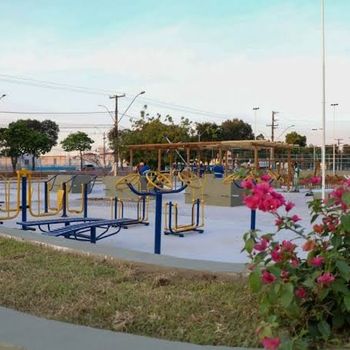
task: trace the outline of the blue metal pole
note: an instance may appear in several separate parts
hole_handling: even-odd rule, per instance
[[[251,210],[251,221],[250,228],[251,230],[255,230],[256,228],[256,210]]]
[[[62,213],[62,217],[67,217],[67,190],[66,183],[64,182],[62,183],[63,195],[63,202],[62,204],[63,208]]]
[[[83,184],[83,200],[84,218],[87,218],[88,214],[88,186],[87,184]]]
[[[96,227],[91,227],[91,231],[90,242],[95,244],[96,242]]]
[[[48,183],[46,180],[44,183],[44,212],[47,213],[48,213]]]
[[[196,201],[196,225],[199,226],[200,214],[200,201],[199,197]]]
[[[161,254],[161,231],[162,211],[162,194],[159,190],[156,193],[156,197],[155,218],[155,234],[154,253],[157,254]]]
[[[27,176],[22,176],[21,181],[22,188],[21,199],[21,206],[22,222],[26,222],[27,220]],[[22,225],[22,229],[25,230],[26,230],[26,226]]]
[[[116,195],[114,198],[114,219],[117,219],[118,215],[117,216],[118,203],[118,199]]]

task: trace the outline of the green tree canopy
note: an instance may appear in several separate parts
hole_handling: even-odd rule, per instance
[[[301,135],[294,131],[287,134],[286,133],[285,139],[286,143],[291,144],[299,145],[301,147],[305,147],[307,141],[306,136]]]
[[[32,155],[32,169],[35,170],[35,158],[50,151],[57,143],[59,128],[57,124],[50,120],[45,120],[41,122],[33,119],[21,119],[9,124],[8,128],[1,129],[0,135],[1,141],[2,154],[11,157],[12,165],[15,171],[18,157],[25,154]]]
[[[224,121],[221,125],[221,128],[222,140],[253,140],[254,136],[251,125],[237,118],[233,119]]]
[[[83,152],[89,150],[91,150],[91,146],[94,142],[86,133],[78,131],[78,132],[68,135],[61,143],[63,149],[67,152],[75,151],[79,151],[80,159],[80,169],[82,169],[83,165]]]

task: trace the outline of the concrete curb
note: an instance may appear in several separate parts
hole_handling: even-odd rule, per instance
[[[199,271],[230,273],[242,273],[246,271],[246,264],[238,263],[229,263],[210,261],[205,260],[187,259],[180,258],[163,255],[157,255],[149,253],[129,250],[120,248],[112,247],[100,244],[91,244],[87,242],[82,242],[73,240],[65,239],[61,237],[51,237],[43,235],[35,231],[26,231],[14,228],[0,227],[0,236],[23,240],[46,245],[55,249],[69,250],[71,251],[99,256],[107,257],[134,262],[160,266],[163,267],[170,267],[182,269],[187,269]]]

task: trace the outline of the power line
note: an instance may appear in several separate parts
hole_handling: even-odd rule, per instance
[[[93,89],[91,88],[48,81],[29,78],[25,77],[6,74],[0,73],[0,80],[12,83],[27,85],[44,88],[64,90],[105,96],[115,94],[115,91],[104,89]],[[191,107],[163,101],[155,99],[147,98],[143,97],[142,100],[149,104],[163,108],[167,108],[171,110],[175,110],[192,114],[203,115],[209,116],[215,118],[228,118],[228,114],[207,111],[196,108]],[[124,96],[128,99],[132,99],[136,93],[131,96]]]

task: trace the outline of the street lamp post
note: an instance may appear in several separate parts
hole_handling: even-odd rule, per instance
[[[322,200],[325,200],[325,188],[326,184],[325,177],[326,148],[325,144],[326,144],[326,116],[326,85],[325,78],[326,74],[325,59],[325,15],[324,17],[325,12],[324,10],[325,4],[325,0],[321,0],[321,30],[322,62],[322,130],[322,187]]]
[[[137,98],[139,96],[145,93],[145,91],[141,91],[141,92],[134,96],[134,97],[128,106],[123,113],[119,119],[118,114],[119,116],[118,107],[118,99],[126,96],[125,94],[110,96],[111,99],[115,99],[115,107],[114,126],[114,155],[115,167],[116,165],[115,172],[115,176],[118,172],[119,164],[119,123],[124,116],[130,108]]]
[[[295,127],[295,125],[291,125],[289,126],[283,130],[281,134],[277,137],[277,140],[288,130],[291,128]]]
[[[255,107],[253,108],[254,114],[254,129],[255,141],[257,137],[257,111],[261,108],[259,107]]]
[[[335,140],[336,142],[335,135],[335,119],[336,107],[340,104],[336,103],[332,103],[331,106],[332,108],[333,106],[333,143],[333,176],[335,175],[336,169],[336,147]]]

